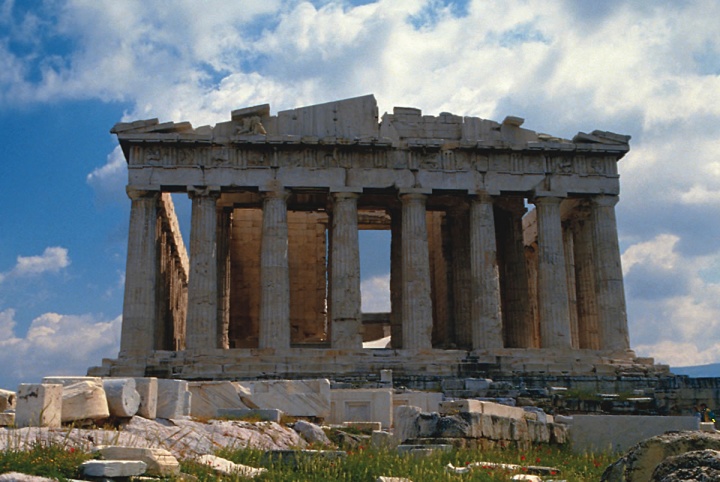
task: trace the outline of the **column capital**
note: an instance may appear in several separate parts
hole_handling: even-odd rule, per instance
[[[559,204],[566,198],[558,196],[550,195],[544,196],[546,195],[537,195],[531,198],[530,202],[536,205],[541,204],[547,205],[550,204]]]
[[[211,197],[217,199],[219,198],[221,193],[219,186],[188,186],[187,189],[188,198],[192,199],[196,197]]]
[[[600,195],[591,197],[591,201],[594,206],[605,207],[613,207],[619,202],[619,197],[615,195]]]
[[[280,199],[285,202],[290,196],[290,191],[286,189],[279,189],[277,190],[260,191],[261,196],[263,200],[276,199]]]
[[[148,198],[159,197],[160,191],[134,188],[130,186],[126,186],[126,192],[129,198],[134,201],[139,199]]]
[[[334,191],[329,193],[334,200],[340,201],[338,200],[345,200],[358,199],[361,193],[350,191]]]
[[[490,194],[489,192],[485,191],[478,191],[473,198],[473,200],[477,202],[490,204],[494,204],[495,200],[495,197]]]
[[[429,195],[421,192],[401,192],[399,195],[400,199],[404,202],[418,201],[424,203]]]

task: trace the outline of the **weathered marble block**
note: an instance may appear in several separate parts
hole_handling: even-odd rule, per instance
[[[92,477],[106,477],[110,478],[117,477],[130,477],[142,475],[145,471],[147,467],[145,463],[141,461],[113,460],[90,460],[81,464],[80,468],[84,475]]]
[[[7,390],[0,389],[0,413],[10,409],[14,409],[16,404],[16,393],[11,391]]]
[[[63,386],[60,384],[20,384],[17,394],[17,402],[15,416],[15,426],[19,428],[26,427],[61,427]]]
[[[203,455],[197,458],[198,463],[208,466],[218,473],[226,475],[238,475],[242,477],[254,478],[258,475],[265,473],[268,470],[264,468],[256,468],[234,463],[228,460],[212,455]]]
[[[443,400],[443,394],[438,392],[410,391],[396,391],[393,395],[393,408],[402,405],[410,405],[420,407],[425,412],[439,412],[440,405]]]
[[[392,389],[336,389],[330,391],[331,411],[329,422],[339,424],[345,422],[380,422],[382,427],[389,428],[392,424]]]
[[[14,426],[15,424],[15,413],[11,412],[2,412],[4,413],[0,413],[0,427],[5,427]]]
[[[157,379],[158,388],[157,407],[156,414],[157,418],[169,419],[182,417],[190,415],[191,409],[191,394],[188,389],[188,382],[183,380],[161,379]]]
[[[145,473],[153,476],[164,477],[180,474],[180,465],[177,459],[168,450],[160,448],[146,448],[115,446],[101,448],[100,453],[104,459],[111,460],[126,460],[141,461],[145,463],[147,467]]]
[[[262,380],[237,382],[237,384],[249,390],[250,394],[243,397],[243,400],[254,406],[249,408],[276,408],[291,416],[297,416],[326,418],[330,417],[330,382],[326,378],[316,380]]]
[[[121,378],[119,379],[103,379],[103,387],[105,391],[108,403],[108,407],[111,415],[118,417],[133,417],[137,412],[141,401],[140,394],[137,392],[134,378]]]
[[[154,377],[135,377],[136,389],[140,396],[140,404],[137,413],[140,416],[151,420],[156,418],[157,414],[158,392],[158,379]]]
[[[234,384],[228,381],[218,381],[216,382],[189,382],[188,388],[192,395],[192,402],[190,414],[194,417],[210,419],[219,416],[219,410],[226,409],[235,409],[248,408],[242,403],[237,389]]]
[[[59,377],[44,377],[43,383],[55,383],[63,385],[62,402],[62,422],[69,422],[81,420],[99,420],[108,418],[110,414],[106,395],[103,386],[102,378],[92,377]]]

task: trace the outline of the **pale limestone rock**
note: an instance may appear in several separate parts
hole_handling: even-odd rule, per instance
[[[20,384],[17,394],[17,402],[15,416],[15,427],[60,427],[61,423],[63,400],[63,386],[60,384]]]
[[[292,427],[295,431],[302,435],[305,440],[311,444],[318,445],[329,446],[333,445],[332,443],[320,426],[314,424],[303,420],[299,420]]]
[[[140,396],[140,403],[137,414],[148,419],[155,419],[157,415],[157,405],[158,385],[157,378],[153,377],[140,377],[135,378],[136,388]]]
[[[187,381],[167,379],[157,379],[158,390],[156,414],[157,418],[170,419],[179,418],[190,414],[190,394]]]
[[[392,433],[385,431],[378,430],[374,430],[371,435],[371,446],[382,449],[395,448],[399,443]]]
[[[54,479],[24,474],[17,472],[7,472],[9,473],[0,474],[0,482],[54,482]]]
[[[401,477],[395,477],[379,476],[376,480],[376,482],[413,482],[410,479]]]
[[[92,477],[106,477],[110,478],[119,477],[130,477],[142,475],[145,471],[147,466],[143,461],[111,460],[91,460],[82,463],[80,468],[84,475]]]
[[[529,474],[516,474],[512,476],[511,480],[520,480],[534,482],[543,482],[540,476]]]
[[[217,412],[218,418],[243,419],[254,419],[262,421],[269,421],[277,423],[280,423],[284,414],[282,411],[275,409],[260,409],[252,408],[254,409],[245,408],[227,409],[220,408]]]
[[[202,455],[196,459],[198,463],[208,466],[218,473],[225,475],[230,475],[253,478],[268,471],[264,468],[256,468],[234,463],[225,459],[212,455]]]
[[[242,402],[234,384],[228,381],[218,381],[216,382],[189,382],[188,388],[192,395],[192,401],[190,415],[194,417],[208,419],[217,417],[219,409],[241,409],[247,407]]]
[[[11,391],[0,389],[0,412],[3,412],[7,410],[14,409],[16,405],[16,393]]]
[[[140,395],[136,389],[136,384],[134,378],[126,378],[122,379],[103,379],[103,386],[106,396],[110,413],[113,416],[126,418],[134,416],[138,411],[141,399]]]
[[[178,461],[168,450],[160,448],[144,448],[117,446],[110,446],[100,449],[99,451],[103,458],[109,460],[138,460],[144,462],[147,467],[145,473],[154,476],[164,477],[180,474],[180,465]]]

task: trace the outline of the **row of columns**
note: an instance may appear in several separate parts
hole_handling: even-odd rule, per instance
[[[580,319],[587,323],[588,318],[570,313],[596,312],[602,350],[629,350],[621,267],[614,210],[616,196],[595,197],[590,220],[577,231],[574,245],[564,238],[559,208],[563,197],[536,197],[538,233],[537,298],[541,348],[570,348],[584,345],[578,338],[588,331],[577,327]],[[457,263],[469,263],[469,271],[455,268],[456,283],[465,285],[465,295],[455,303],[470,314],[458,324],[458,333],[474,350],[491,350],[504,348],[503,323],[511,346],[532,346],[520,339],[532,336],[506,299],[504,304],[511,311],[503,317],[494,214],[494,199],[484,192],[472,198],[467,216],[467,251],[460,250]],[[228,242],[230,214],[217,211],[219,192],[203,189],[191,192],[192,206],[186,345],[188,351],[227,347],[229,253]],[[401,193],[400,227],[393,218],[392,274],[391,287],[394,335],[401,335],[401,348],[415,350],[431,349],[433,319],[426,214],[426,193]],[[329,275],[330,341],[333,348],[362,348],[362,327],[357,192],[332,192]],[[146,353],[154,349],[152,331],[155,318],[155,226],[158,193],[129,190],[132,202],[121,353]],[[290,348],[290,286],[289,279],[287,206],[288,190],[264,192],[260,274],[259,348]],[[574,299],[569,294],[570,265],[579,262],[578,277],[593,275],[596,296]],[[509,249],[505,269],[514,270],[523,260],[515,259],[518,249]],[[515,240],[522,240],[520,217],[516,216],[509,227]],[[516,285],[506,293],[527,297],[528,290]],[[584,306],[592,298],[598,307]],[[594,260],[591,266],[584,264],[589,259]]]

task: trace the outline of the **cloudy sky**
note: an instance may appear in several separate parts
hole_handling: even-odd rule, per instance
[[[270,102],[272,111],[374,93],[382,113],[396,106],[418,107],[431,116],[444,111],[498,120],[512,114],[526,119],[524,127],[571,139],[577,131],[606,130],[632,135],[631,151],[620,163],[622,195],[617,209],[632,344],[637,353],[676,366],[720,362],[720,28],[720,1],[603,0],[451,1],[446,0],[294,1],[0,0],[0,379],[0,387],[14,389],[19,381],[34,382],[47,373],[79,373],[118,353],[129,202],[124,193],[126,167],[110,129],[117,121],[158,117],[162,121],[190,121],[196,126],[229,120],[231,109]],[[386,265],[366,264],[363,300],[367,309],[382,308],[386,298],[372,296],[386,287]]]

